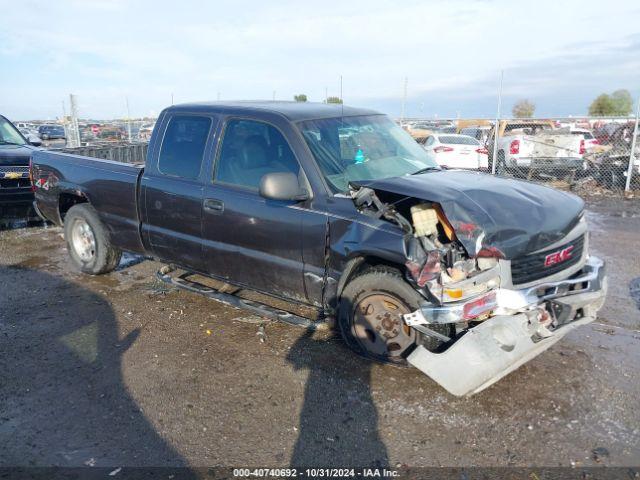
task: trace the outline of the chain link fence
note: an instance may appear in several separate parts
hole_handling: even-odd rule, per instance
[[[523,179],[573,191],[583,196],[608,195],[615,196],[640,194],[640,146],[637,117],[612,118],[585,117],[581,118],[552,118],[502,119],[497,121],[482,119],[463,119],[447,120],[407,119],[400,123],[438,164],[446,167],[479,170],[502,176]]]

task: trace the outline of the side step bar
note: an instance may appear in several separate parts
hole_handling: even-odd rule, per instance
[[[319,322],[315,322],[307,318],[258,302],[241,298],[231,293],[225,293],[221,291],[186,278],[194,273],[186,272],[176,277],[169,275],[177,269],[171,266],[164,266],[156,273],[156,277],[162,282],[184,290],[200,294],[224,304],[235,308],[244,309],[271,320],[279,321],[309,329],[315,329]]]

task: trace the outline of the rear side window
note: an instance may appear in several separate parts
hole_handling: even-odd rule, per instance
[[[190,179],[198,178],[201,169],[204,151],[211,125],[211,118],[193,115],[176,115],[170,119],[162,143],[159,159],[158,167],[161,173],[174,176]]]
[[[458,136],[440,136],[440,142],[444,144],[449,144],[470,145],[477,145],[480,143],[474,138],[469,136],[463,135]]]

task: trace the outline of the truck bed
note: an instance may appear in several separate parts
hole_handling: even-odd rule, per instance
[[[36,200],[43,216],[61,226],[65,210],[69,208],[68,202],[75,202],[78,198],[85,199],[95,208],[99,216],[110,232],[113,244],[125,250],[142,253],[144,249],[140,236],[140,213],[138,207],[138,197],[139,181],[144,169],[143,165],[131,164],[85,156],[47,151],[38,151],[33,154],[32,161]]]

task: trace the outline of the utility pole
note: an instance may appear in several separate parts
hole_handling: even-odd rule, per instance
[[[131,125],[131,119],[129,105],[128,96],[125,97],[126,102],[127,116],[127,122],[128,138],[128,142],[131,143],[132,142]]]
[[[324,102],[325,104],[328,103],[328,87],[325,86],[325,100]]]
[[[503,83],[503,75],[505,71],[501,70],[499,87],[498,92],[497,112],[496,117],[494,128],[493,142],[492,161],[492,169],[491,173],[495,175],[496,169],[497,152],[498,148],[499,134],[499,122],[501,114],[502,91]]]
[[[406,109],[407,92],[408,88],[408,77],[405,77],[404,79],[403,94],[401,110],[401,117],[400,119],[402,124],[404,122]]]
[[[72,94],[69,95],[70,101],[70,110],[71,120],[68,131],[67,136],[67,147],[80,147],[80,138],[78,122],[78,117],[76,100],[76,96]]]
[[[172,91],[171,96],[171,105],[174,105],[174,95]]]
[[[625,188],[625,192],[630,192],[631,180],[633,173],[633,168],[635,161],[635,149],[636,149],[639,124],[640,110],[640,96],[637,101],[637,106],[635,118],[635,123],[633,135],[631,145],[631,149],[628,168]]]

